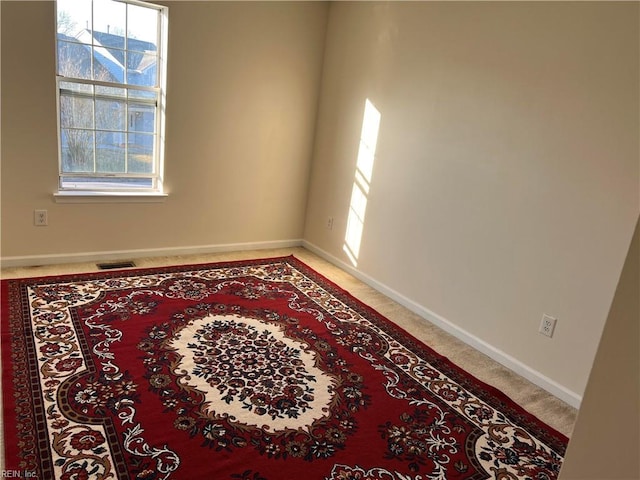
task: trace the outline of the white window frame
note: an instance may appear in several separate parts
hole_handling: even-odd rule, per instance
[[[166,91],[167,63],[166,58],[168,30],[168,7],[138,0],[113,0],[118,2],[158,10],[157,59],[157,87],[138,86],[133,84],[106,82],[101,80],[67,77],[60,74],[58,62],[58,35],[57,31],[58,13],[58,3],[56,3],[56,89],[57,111],[58,161],[58,190],[54,195],[57,202],[110,201],[150,201],[161,200],[167,196],[163,189]],[[130,99],[128,94],[124,101],[126,108],[125,120],[126,124],[125,133],[129,133],[129,103],[155,105],[155,115],[153,157],[154,166],[152,174],[84,172],[63,172],[63,148],[61,113],[61,97],[71,92],[62,87],[63,83],[93,85],[93,93],[83,94],[75,93],[71,96],[92,98],[95,106],[95,100],[109,98],[95,93],[95,86],[122,88],[128,93],[134,91],[155,92],[155,99],[144,100],[140,98]],[[126,182],[118,183],[118,179],[126,180],[134,178],[142,178],[151,180],[151,186],[125,186]],[[93,128],[88,130],[94,131],[94,146],[96,134],[100,131],[94,122]],[[93,148],[93,160],[95,166],[96,152]],[[94,56],[92,52],[90,56],[93,67]],[[125,33],[125,52],[128,47]],[[123,147],[127,152],[127,141]],[[93,0],[90,0],[92,5],[93,17]],[[72,179],[79,180],[75,184]],[[99,181],[107,178],[107,182]]]

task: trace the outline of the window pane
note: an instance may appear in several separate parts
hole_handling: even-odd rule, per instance
[[[126,105],[124,101],[108,100],[96,99],[95,109],[96,109],[96,129],[109,130],[124,131],[126,126]]]
[[[62,171],[66,173],[75,172],[93,172],[94,135],[92,131],[71,129],[62,129],[61,136]]]
[[[124,83],[124,68],[118,57],[123,57],[123,52],[118,50],[99,47],[94,47],[94,79],[99,81],[119,83]]]
[[[116,172],[123,173],[126,171],[125,166],[125,150],[121,147],[122,143],[121,141],[124,134],[115,132],[102,132],[98,131],[96,134],[96,169],[97,173],[107,173]]]
[[[127,83],[134,85],[155,87],[157,83],[157,57],[154,52],[137,52],[129,51],[127,54],[127,68],[128,78]]]
[[[125,49],[125,40],[124,42],[126,19],[126,4],[110,0],[94,0],[94,44],[100,44],[107,47]]]
[[[87,29],[91,29],[91,2],[80,1],[76,0],[58,0],[57,5],[57,28],[58,38],[64,37],[73,38],[77,41],[84,41],[89,37],[79,38],[80,32]]]
[[[158,31],[159,11],[134,5],[128,5],[128,30],[127,34],[129,43],[127,48],[131,50],[146,51],[151,49],[155,50],[155,43],[158,36]],[[143,45],[147,42],[147,46]]]
[[[138,90],[130,89],[128,93],[130,99],[137,99],[154,100],[154,102],[157,102],[157,93],[153,91]]]
[[[128,138],[129,172],[136,173],[153,173],[154,170],[153,165],[154,135],[136,133],[134,134],[128,134]]]
[[[61,94],[60,99],[60,121],[62,127],[68,127],[85,128],[90,129],[94,127],[93,102],[92,98]]]
[[[75,78],[91,79],[91,55],[90,51],[91,47],[84,45],[62,41],[58,41],[57,48],[58,73],[63,76]]]
[[[151,106],[131,103],[129,106],[129,130],[132,131],[153,133],[155,125],[155,107]]]

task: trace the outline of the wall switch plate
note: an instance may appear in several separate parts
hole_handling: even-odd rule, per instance
[[[34,225],[37,226],[47,226],[48,224],[48,214],[47,210],[34,210]]]
[[[539,333],[546,336],[551,338],[553,335],[557,321],[557,319],[544,313],[540,324]]]
[[[328,217],[326,227],[327,225],[327,229],[331,230],[333,229],[334,219],[335,218],[331,217],[332,216]]]

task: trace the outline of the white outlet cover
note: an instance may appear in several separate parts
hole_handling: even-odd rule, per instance
[[[540,325],[539,331],[541,334],[551,338],[553,335],[557,321],[557,319],[549,315],[543,313],[543,316]]]

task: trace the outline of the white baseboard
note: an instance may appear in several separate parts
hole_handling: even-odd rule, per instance
[[[382,283],[367,275],[345,262],[332,255],[310,242],[303,240],[301,245],[309,250],[352,275],[393,300],[477,350],[481,352],[565,402],[574,407],[579,409],[582,400],[581,396],[499,349],[458,326],[441,316],[408,298]]]
[[[59,254],[5,257],[0,258],[0,264],[2,268],[48,265],[71,263],[112,261],[129,260],[139,258],[167,256],[190,255],[250,250],[259,250],[298,247],[302,245],[302,239],[293,239],[289,240],[256,242],[182,247],[175,247],[151,249],[141,249],[99,252],[88,252],[69,254]]]

